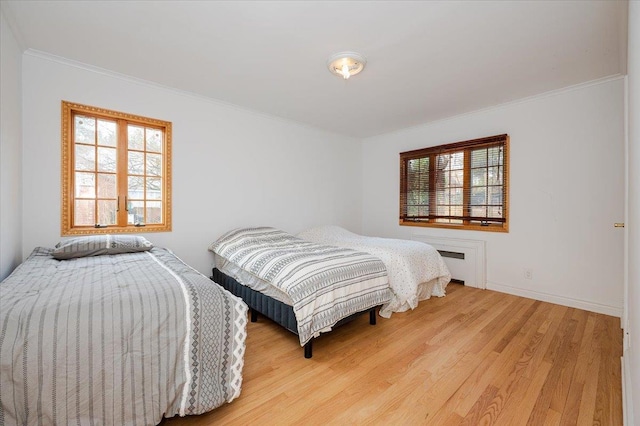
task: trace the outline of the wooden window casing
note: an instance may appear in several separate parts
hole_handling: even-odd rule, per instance
[[[509,135],[500,135],[432,147],[400,153],[400,225],[502,232],[508,232]]]
[[[171,232],[171,148],[172,126],[169,122],[68,102],[62,100],[62,136],[61,197],[62,201],[61,235],[85,235],[115,233]]]

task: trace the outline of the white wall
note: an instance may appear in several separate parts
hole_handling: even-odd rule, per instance
[[[627,342],[630,346],[626,347],[624,355],[625,365],[625,392],[627,392],[627,425],[633,425],[634,418],[640,420],[640,261],[640,110],[640,2],[632,1],[629,5],[628,71],[628,132],[629,140],[627,166],[628,172],[628,213],[626,227],[628,234],[628,287],[625,312],[629,322],[624,332],[631,338]]]
[[[335,223],[365,234],[407,238],[417,233],[446,237],[480,239],[488,242],[488,287],[619,315],[623,306],[621,236],[611,225],[621,220],[623,169],[622,80],[614,80],[567,90],[365,140],[361,151],[359,142],[182,93],[59,60],[33,52],[24,55],[24,64],[17,44],[3,16],[1,20],[1,86],[0,279],[7,275],[36,245],[53,246],[60,238],[60,100],[67,100],[172,121],[174,131],[173,232],[146,235],[157,245],[167,246],[203,273],[209,273],[212,258],[205,248],[216,236],[234,226],[271,224],[293,232],[316,224]],[[511,221],[509,234],[398,227],[398,153],[406,150],[507,132],[511,137]],[[628,398],[640,412],[640,291],[640,225],[640,2],[629,2],[629,183],[627,228],[629,235],[629,289],[625,307],[630,323],[631,346],[625,353]],[[533,281],[523,279],[523,267],[534,269]],[[572,163],[576,158],[588,166],[584,172]],[[547,165],[542,172],[536,172],[535,163]],[[535,211],[542,220],[532,221],[530,211]],[[536,202],[550,202],[550,206],[535,208]],[[242,168],[255,170],[243,177]],[[550,187],[553,182],[562,182],[556,190]]]
[[[274,226],[295,233],[307,227],[327,223],[335,223],[358,230],[361,216],[361,160],[360,141],[283,121],[184,93],[82,66],[34,52],[26,52],[23,63],[24,92],[24,230],[23,251],[26,256],[35,246],[54,246],[60,239],[60,129],[61,99],[173,122],[173,232],[145,235],[156,245],[169,247],[185,261],[205,274],[209,274],[213,259],[207,248],[221,233],[238,226]]]
[[[0,253],[0,280],[4,279],[22,260],[22,191],[21,172],[22,168],[21,99],[21,71],[22,53],[8,25],[4,15],[0,9],[0,103]]]
[[[363,233],[404,239],[419,234],[443,237],[485,240],[487,244],[487,288],[620,316],[623,304],[623,230],[613,228],[613,223],[624,221],[624,78],[617,78],[561,91],[365,140],[363,146]],[[501,233],[398,226],[399,153],[408,150],[504,133],[510,134],[510,233]],[[524,279],[523,268],[533,269],[533,280]]]

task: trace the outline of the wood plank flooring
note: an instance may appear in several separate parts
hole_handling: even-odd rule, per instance
[[[449,284],[446,297],[423,301],[414,311],[392,315],[391,319],[378,318],[378,326],[369,326],[367,314],[316,340],[312,359],[304,359],[297,337],[263,317],[256,323],[249,323],[242,393],[238,399],[204,415],[169,419],[163,422],[165,426],[236,424],[286,425],[291,424],[320,425],[332,424],[431,425],[622,425],[621,371],[622,333],[618,318],[490,291]]]

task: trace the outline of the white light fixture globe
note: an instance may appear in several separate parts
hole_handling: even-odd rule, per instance
[[[345,80],[354,75],[359,73],[363,70],[367,60],[361,55],[355,52],[341,52],[333,55],[327,60],[327,66],[332,73],[345,79]]]

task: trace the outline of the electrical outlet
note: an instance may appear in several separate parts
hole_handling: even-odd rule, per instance
[[[532,269],[528,268],[524,268],[523,271],[524,278],[530,280],[533,278],[533,273]]]

